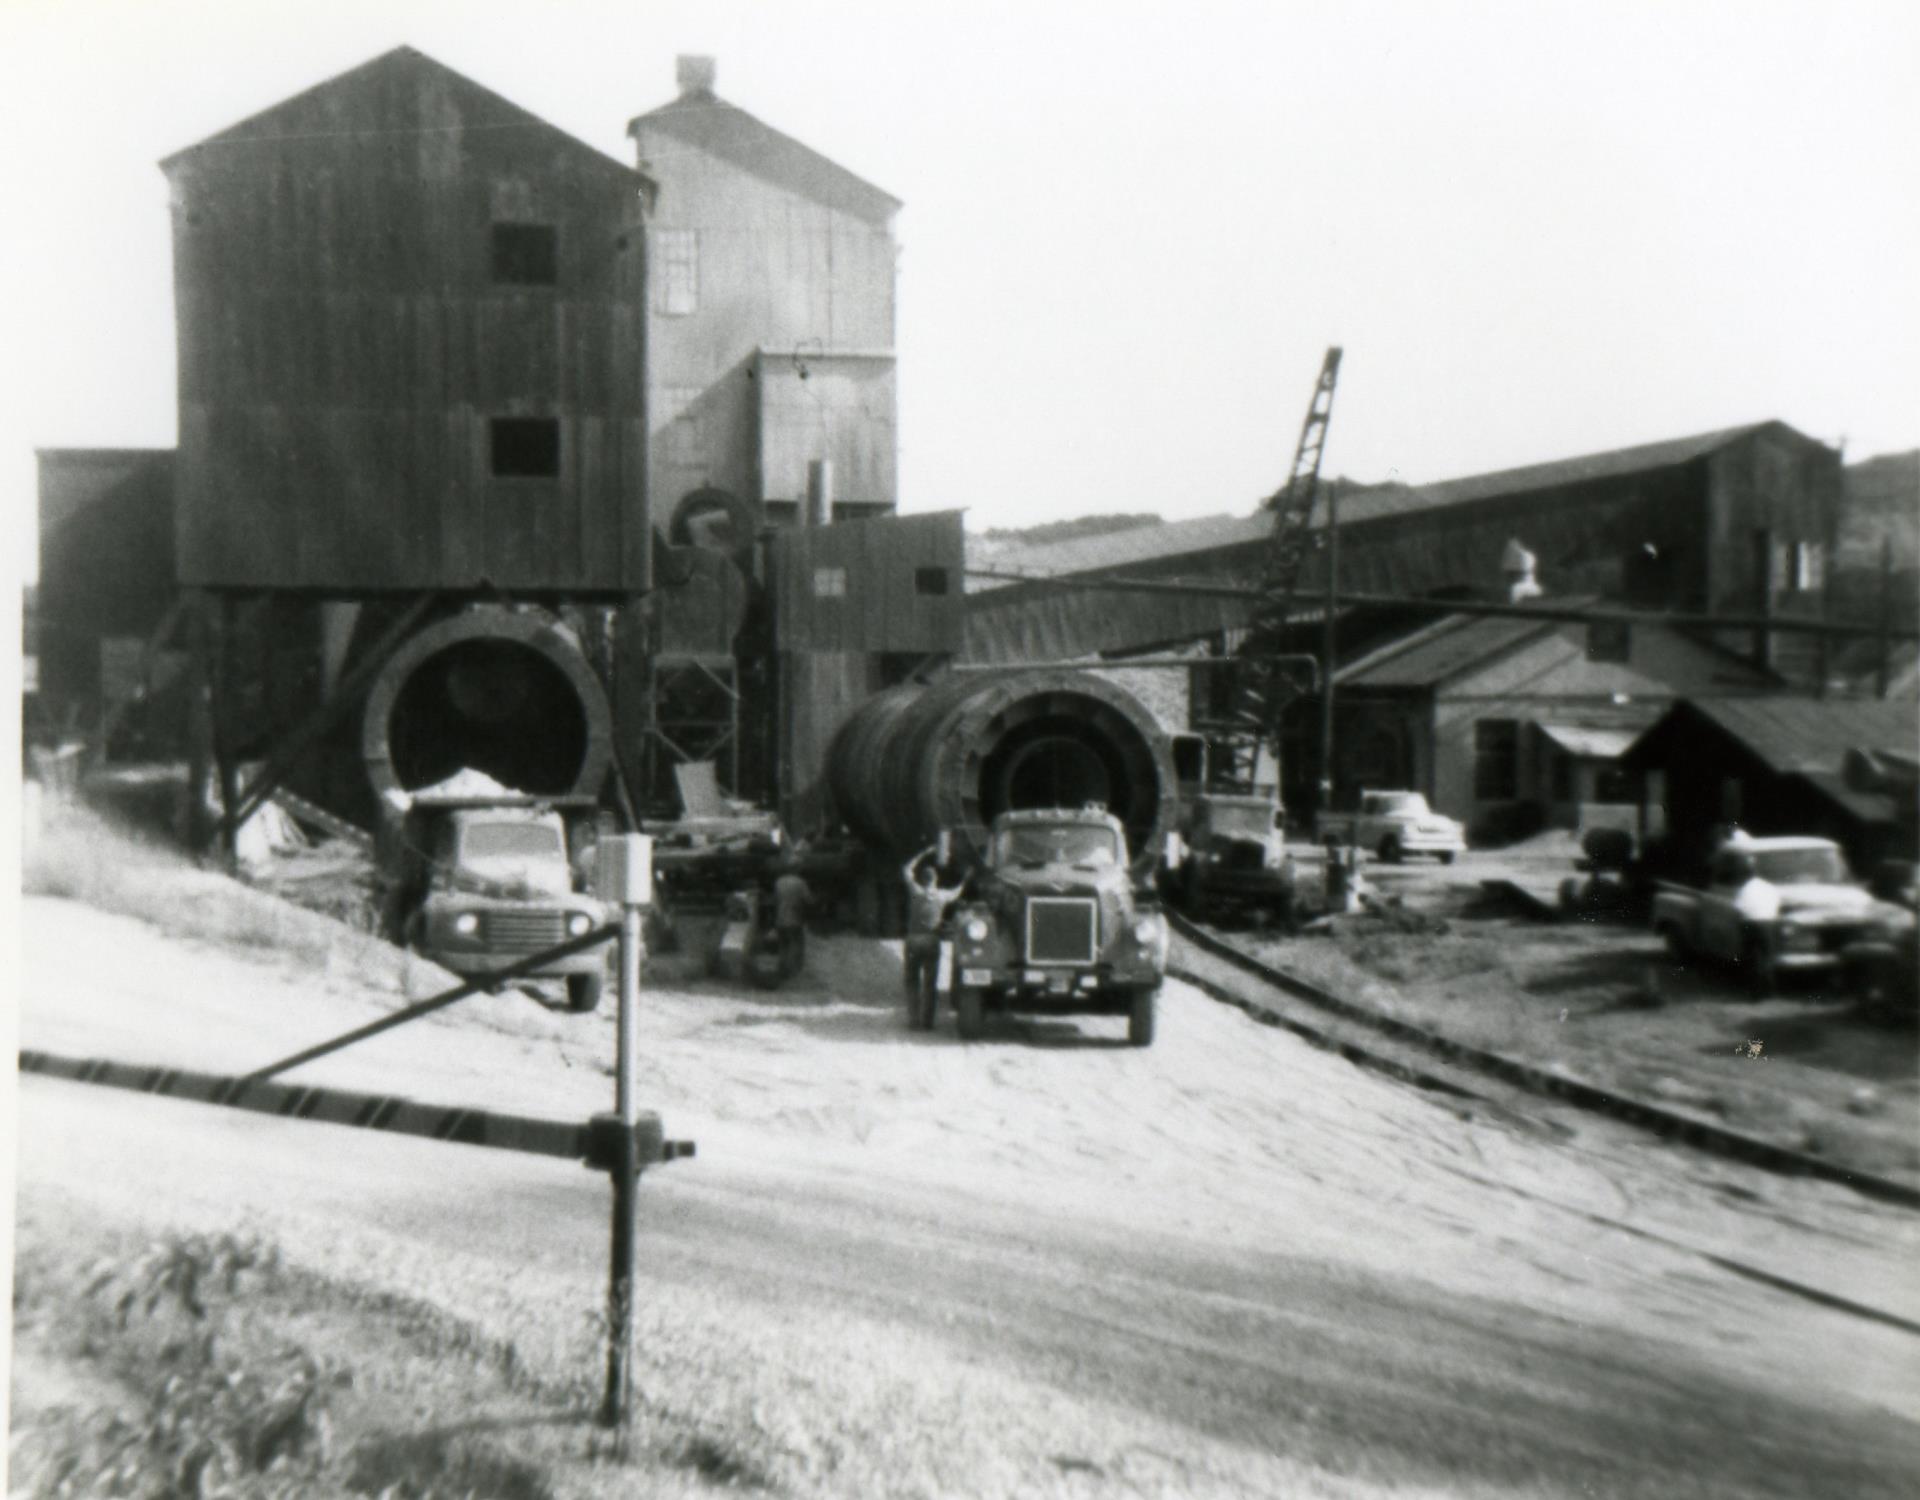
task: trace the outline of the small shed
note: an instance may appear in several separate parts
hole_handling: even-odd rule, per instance
[[[1775,682],[1750,664],[1668,626],[1647,622],[1577,622],[1516,616],[1447,615],[1342,665],[1337,676],[1335,805],[1347,805],[1363,786],[1421,789],[1437,809],[1459,818],[1484,836],[1517,835],[1545,825],[1577,828],[1601,818],[1612,821],[1636,803],[1636,787],[1619,762],[1629,743],[1685,694],[1760,694],[1775,690]],[[1308,772],[1317,758],[1303,736],[1288,762],[1290,780]],[[1597,608],[1597,600],[1555,600],[1562,606]],[[1310,714],[1296,716],[1291,727],[1304,732]]]
[[[1702,858],[1717,830],[1730,822],[1756,835],[1796,834],[1830,836],[1844,847],[1857,872],[1867,873],[1885,859],[1920,857],[1920,835],[1911,787],[1874,773],[1876,765],[1911,763],[1920,749],[1920,700],[1826,700],[1796,696],[1737,699],[1691,698],[1676,703],[1628,747],[1621,763],[1639,778],[1643,807],[1663,810],[1674,848],[1683,860]]]

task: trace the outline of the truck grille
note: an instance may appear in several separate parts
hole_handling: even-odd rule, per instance
[[[1097,903],[1091,898],[1061,898],[1037,897],[1029,900],[1027,922],[1027,961],[1034,963],[1092,963],[1097,953]]]
[[[565,940],[565,914],[558,911],[494,911],[483,914],[483,934],[488,945],[502,951],[533,953],[558,945]]]

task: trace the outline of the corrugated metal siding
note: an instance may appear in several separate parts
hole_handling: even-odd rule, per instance
[[[676,404],[656,400],[652,413],[656,460],[649,484],[656,514],[666,515],[690,491],[711,484],[747,499],[803,495],[805,459],[835,458],[840,493],[850,499],[897,500],[892,367],[865,373],[857,407],[874,413],[867,431],[848,431],[855,408],[839,401],[832,450],[800,453],[800,486],[788,489],[789,450],[799,437],[780,409],[771,439],[762,432],[762,370],[761,349],[800,351],[783,362],[786,376],[809,370],[801,395],[810,392],[816,362],[828,371],[847,350],[884,354],[894,346],[895,245],[885,219],[869,222],[837,202],[809,196],[807,183],[761,174],[726,152],[702,144],[694,121],[669,109],[632,122],[637,148],[662,183],[652,234],[692,238],[698,293],[690,313],[648,313],[648,364],[654,388],[680,392]],[[674,409],[691,413],[691,423],[674,432]]]
[[[826,782],[827,755],[835,735],[844,723],[877,688],[872,657],[865,652],[784,652],[780,657],[782,701],[777,730],[780,746],[781,815],[788,826],[803,837],[825,825],[829,800]]]
[[[640,508],[640,248],[619,243],[635,219],[643,178],[428,59],[403,48],[172,158],[181,413],[178,536],[183,580],[201,584],[365,589],[492,584],[527,589],[635,589],[645,586],[646,530]],[[501,479],[490,474],[488,421],[497,415],[554,418],[560,427],[561,471],[555,479]],[[547,222],[557,226],[557,284],[525,287],[492,284],[492,223]]]
[[[840,651],[958,653],[963,641],[962,571],[964,550],[961,511],[902,517],[890,517],[778,532],[768,542],[768,572],[773,601],[776,649],[783,651]],[[917,586],[916,574],[924,568],[944,575],[945,593],[926,593]]]

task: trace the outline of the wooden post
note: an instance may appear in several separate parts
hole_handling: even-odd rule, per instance
[[[189,647],[187,719],[188,765],[180,823],[183,839],[194,855],[204,854],[213,842],[214,825],[207,803],[214,749],[214,731],[212,710],[211,603],[206,593],[194,592],[187,604]]]
[[[213,600],[210,607],[211,663],[209,706],[212,747],[219,798],[218,842],[221,859],[230,867],[236,862],[238,825],[234,815],[238,802],[238,770],[234,754],[237,735],[234,719],[233,646],[239,609],[233,593],[222,591]]]
[[[1888,694],[1890,678],[1890,641],[1892,610],[1892,538],[1886,535],[1882,541],[1880,568],[1880,585],[1877,615],[1877,643],[1876,696],[1884,700]]]

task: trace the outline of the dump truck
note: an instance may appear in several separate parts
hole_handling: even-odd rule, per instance
[[[1005,811],[996,817],[967,894],[948,917],[953,937],[952,998],[959,1037],[970,1041],[982,1035],[987,1012],[1125,1015],[1132,1046],[1150,1046],[1154,1038],[1157,1002],[1167,963],[1167,924],[1151,895],[1136,886],[1122,822],[1100,805],[1078,807]]]
[[[1225,914],[1250,915],[1258,919],[1290,920],[1293,910],[1296,883],[1285,849],[1285,812],[1275,792],[1239,794],[1208,791],[1195,793],[1184,799],[1181,827],[1170,841],[1170,858],[1162,876],[1163,889],[1183,913],[1199,921]]]
[[[558,808],[535,800],[490,800],[419,802],[407,812],[405,836],[410,849],[425,856],[423,878],[403,922],[407,944],[455,974],[479,980],[594,930],[609,920],[606,906],[584,889],[586,860],[570,858],[568,823]],[[597,1008],[603,992],[607,951],[595,946],[542,967],[529,977],[563,980],[569,1009],[587,1013]]]
[[[1873,933],[1886,908],[1866,889],[1853,881],[1839,846],[1825,838],[1793,836],[1755,838],[1742,835],[1724,841],[1709,858],[1706,884],[1696,887],[1663,880],[1655,889],[1652,926],[1677,961],[1703,958],[1733,966],[1756,995],[1770,995],[1784,974],[1833,973],[1842,967],[1846,948]]]

